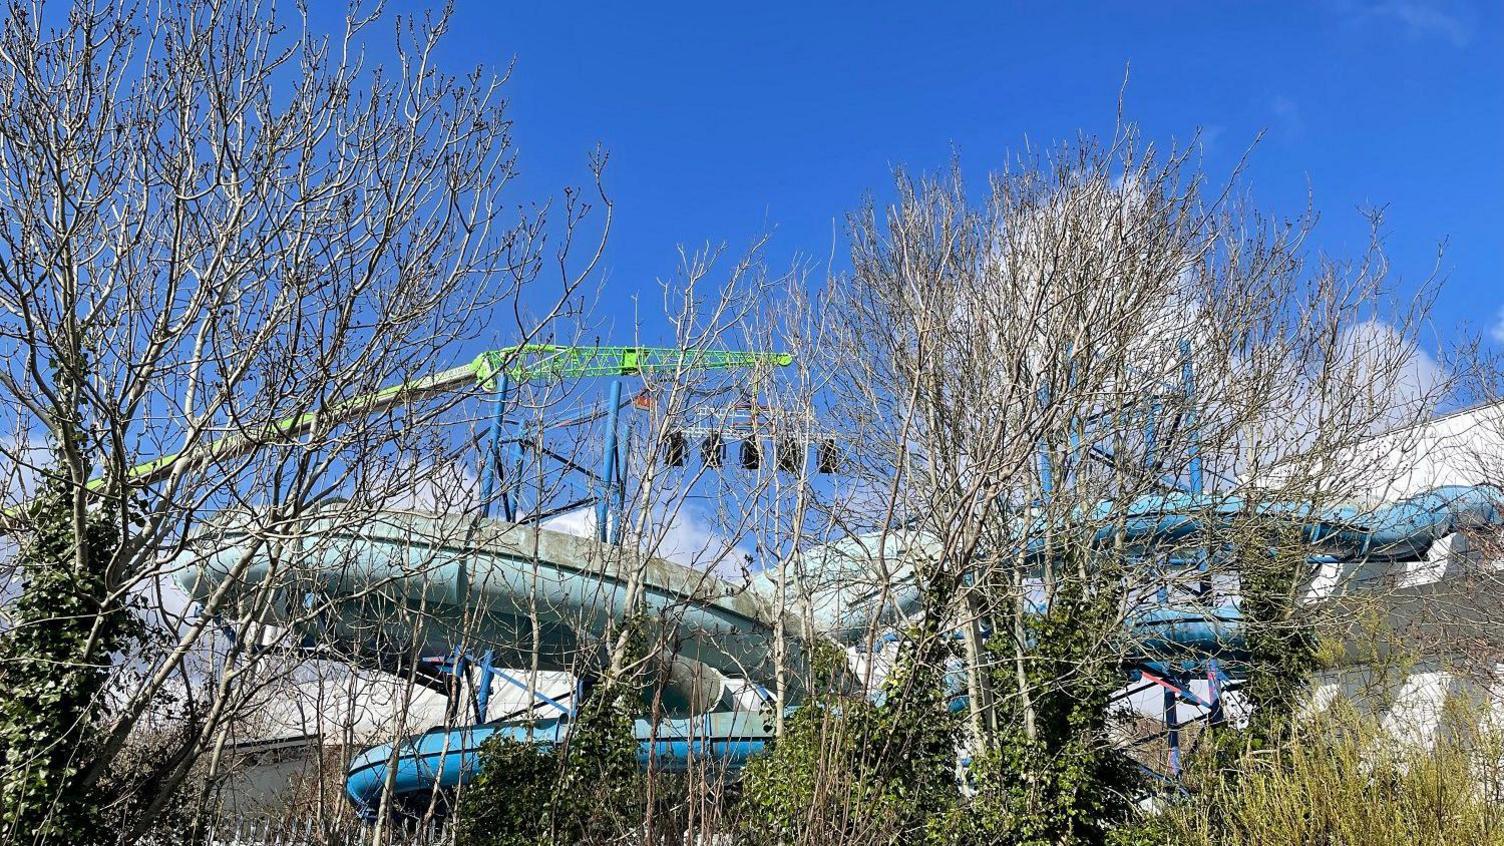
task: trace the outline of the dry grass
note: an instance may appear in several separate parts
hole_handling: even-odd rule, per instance
[[[1205,790],[1160,814],[1150,826],[1164,842],[1237,846],[1272,846],[1318,844],[1341,846],[1409,846],[1413,844],[1504,844],[1504,816],[1498,803],[1504,794],[1500,763],[1504,755],[1504,735],[1496,728],[1454,714],[1430,748],[1399,745],[1368,718],[1341,707],[1304,726],[1294,740],[1280,748],[1243,756],[1238,770],[1213,778]]]

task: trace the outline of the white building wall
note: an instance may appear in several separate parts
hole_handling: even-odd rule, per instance
[[[1435,741],[1446,703],[1460,698],[1496,717],[1504,717],[1504,677],[1485,635],[1504,622],[1504,581],[1498,547],[1481,547],[1457,533],[1434,545],[1425,559],[1363,571],[1326,567],[1311,585],[1310,598],[1328,598],[1338,594],[1375,597],[1401,649],[1411,649],[1420,658],[1348,666],[1322,674],[1312,706],[1323,707],[1340,695],[1380,714],[1384,728],[1397,738],[1426,746]],[[1445,486],[1504,485],[1504,403],[1452,413],[1420,425],[1380,435],[1343,459],[1365,506],[1391,502]],[[1349,652],[1361,652],[1366,646],[1357,644]],[[1485,636],[1472,643],[1472,632]]]

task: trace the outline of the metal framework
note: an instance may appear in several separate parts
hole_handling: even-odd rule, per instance
[[[1177,787],[1182,763],[1182,704],[1196,708],[1196,719],[1213,725],[1226,721],[1225,694],[1237,685],[1246,656],[1223,635],[1240,625],[1237,609],[1218,595],[1209,567],[1224,551],[1207,546],[1205,528],[1238,514],[1269,516],[1299,529],[1303,538],[1353,556],[1413,555],[1469,519],[1498,526],[1504,519],[1493,504],[1504,497],[1498,489],[1438,490],[1394,504],[1384,516],[1361,516],[1341,508],[1319,510],[1304,502],[1260,504],[1208,493],[1195,405],[1197,387],[1189,342],[1181,342],[1179,383],[1157,385],[1131,408],[1109,409],[1093,415],[1060,452],[1038,443],[1039,512],[1026,508],[1011,539],[1021,560],[1039,562],[1052,553],[1033,528],[1052,529],[1046,509],[1094,462],[1119,468],[1129,461],[1157,482],[1158,492],[1122,504],[1125,518],[1113,527],[1088,526],[1079,540],[1098,551],[1129,530],[1144,579],[1131,587],[1151,599],[1151,611],[1128,621],[1130,637],[1141,646],[1124,666],[1125,698],[1159,689],[1163,730],[1144,742],[1163,737],[1167,748],[1164,772],[1154,771],[1166,784]],[[514,522],[534,522],[565,510],[594,508],[596,540],[619,543],[625,484],[619,424],[625,402],[619,377],[744,368],[776,368],[792,363],[788,354],[633,347],[567,347],[524,345],[482,354],[466,366],[358,398],[274,426],[272,434],[287,437],[326,417],[367,413],[440,391],[479,386],[493,400],[482,458],[480,514]],[[433,773],[418,768],[432,754],[423,743],[471,755],[484,731],[507,731],[524,725],[487,720],[494,678],[533,693],[525,714],[540,706],[555,711],[555,737],[582,697],[579,687],[568,697],[547,697],[495,666],[490,649],[475,655],[459,647],[427,659],[429,674],[467,679],[473,667],[481,675],[473,693],[476,724],[402,747],[374,749],[362,756],[363,790],[387,790],[373,774],[395,761],[423,790],[459,783],[460,767]],[[700,755],[722,755],[723,762],[742,761],[766,739],[735,714],[714,711],[680,723],[666,742],[649,725],[639,737],[647,750],[668,742],[681,763]],[[581,414],[530,424],[508,418],[518,389],[527,381],[610,377],[604,402]],[[807,439],[819,431],[811,421],[796,419],[784,430],[753,405],[683,422],[676,434],[712,438],[773,436],[795,430]],[[584,491],[561,504],[536,502],[523,509],[513,483],[526,452],[579,482]],[[593,468],[549,446],[546,433],[604,421],[598,465]],[[141,465],[139,479],[258,445],[232,438],[211,443],[202,450]],[[1134,428],[1142,421],[1142,441],[1113,453],[1097,423],[1126,421]],[[1189,585],[1172,590],[1167,579],[1156,588],[1155,575],[1170,569],[1186,574]],[[1165,443],[1184,443],[1185,452],[1169,474]],[[367,795],[347,785],[354,802]],[[1327,560],[1326,550],[1309,561]],[[1151,645],[1157,639],[1176,648]],[[1204,680],[1207,694],[1195,691]]]
[[[620,542],[622,514],[625,506],[625,482],[619,423],[621,411],[634,401],[622,399],[622,382],[613,378],[609,383],[603,412],[592,411],[530,428],[519,421],[507,422],[512,393],[523,382],[664,374],[678,376],[692,373],[750,368],[769,369],[791,365],[794,357],[788,353],[651,347],[576,347],[545,345],[524,345],[481,354],[469,365],[474,378],[492,394],[493,407],[481,469],[481,515],[516,523],[536,523],[553,516],[586,507],[594,508],[596,541],[611,543]],[[506,485],[507,472],[517,473],[527,449],[533,449],[537,460],[551,460],[559,473],[583,481],[584,495],[547,508],[542,503],[523,516],[517,494]],[[493,666],[490,650],[475,660],[457,652],[447,670],[463,675],[469,663],[480,670],[474,709],[477,722],[486,723],[492,678],[531,692],[536,701],[568,717],[574,709],[542,694],[514,676]],[[543,436],[548,430],[574,427],[601,419],[605,418],[598,470],[593,470],[543,443]],[[573,697],[576,703],[583,697],[577,689]]]

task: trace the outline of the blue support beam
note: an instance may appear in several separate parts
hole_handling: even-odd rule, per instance
[[[1210,707],[1207,720],[1209,725],[1214,726],[1223,725],[1226,721],[1222,693],[1224,674],[1217,659],[1213,658],[1207,662],[1208,697],[1210,701]]]
[[[1149,414],[1145,426],[1144,466],[1152,472],[1157,467],[1158,457],[1157,453],[1158,419],[1162,411],[1162,404],[1156,399],[1150,405]]]
[[[1189,485],[1192,493],[1199,495],[1205,493],[1202,459],[1200,452],[1199,423],[1196,407],[1196,385],[1192,354],[1192,346],[1190,340],[1183,340],[1179,343],[1182,362],[1182,387],[1187,410],[1186,415],[1188,444],[1187,449],[1188,455]],[[1198,587],[1199,596],[1211,598],[1213,592],[1209,572],[1209,559],[1204,550],[1199,550],[1200,559],[1198,567],[1202,575]]]
[[[526,433],[526,428],[519,419],[514,424],[515,435],[510,447],[508,465],[514,478],[520,483],[523,458],[523,439]],[[504,518],[509,522],[516,523],[520,497],[520,485],[517,485],[518,492],[515,496],[509,491],[503,491]]]
[[[1041,438],[1038,444],[1038,468],[1040,483],[1042,504],[1047,504],[1052,500],[1053,486],[1053,469],[1046,439]],[[1048,408],[1050,397],[1048,386],[1041,385],[1038,392],[1041,409]]]
[[[1168,763],[1170,773],[1174,776],[1179,776],[1181,772],[1181,757],[1179,725],[1177,712],[1178,706],[1178,697],[1172,689],[1165,687],[1162,692],[1163,696],[1164,720],[1167,731]]]
[[[477,724],[486,722],[492,684],[496,674],[493,664],[494,655],[492,650],[486,650],[483,654],[480,661],[480,676],[476,692],[475,711]]]
[[[1187,451],[1190,490],[1194,493],[1199,494],[1204,492],[1204,483],[1199,438],[1199,424],[1195,408],[1196,387],[1192,359],[1191,341],[1183,340],[1179,343],[1182,362],[1182,388],[1186,405]]]
[[[491,421],[489,441],[482,468],[481,487],[481,516],[491,517],[495,498],[501,459],[502,432],[504,427],[509,379],[504,373],[498,381]]]
[[[619,498],[615,487],[621,482],[616,478],[618,443],[618,420],[621,403],[621,384],[619,380],[613,380],[610,387],[607,424],[600,475],[600,485],[596,510],[597,523],[596,528],[597,540],[604,543],[612,539],[611,519],[613,502]]]

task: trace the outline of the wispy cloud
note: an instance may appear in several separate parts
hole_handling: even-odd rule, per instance
[[[1496,315],[1496,319],[1489,330],[1489,334],[1492,340],[1500,344],[1504,344],[1504,307],[1501,307]]]
[[[1217,147],[1220,140],[1225,133],[1225,126],[1217,124],[1201,127],[1198,132],[1197,139],[1203,154],[1210,155]]]
[[[751,556],[733,541],[723,536],[713,518],[696,507],[687,504],[669,512],[657,507],[645,543],[656,556],[693,569],[709,570],[726,579],[736,581],[741,578]],[[584,537],[593,536],[596,525],[596,514],[591,506],[562,514],[544,521],[544,528]]]
[[[1282,94],[1274,97],[1270,103],[1270,109],[1273,114],[1275,125],[1287,138],[1297,138],[1304,133],[1304,121],[1299,104],[1291,98]]]
[[[1439,37],[1459,48],[1467,46],[1473,38],[1474,26],[1470,17],[1453,4],[1431,0],[1388,0],[1365,8],[1365,15],[1398,23],[1411,37]]]

